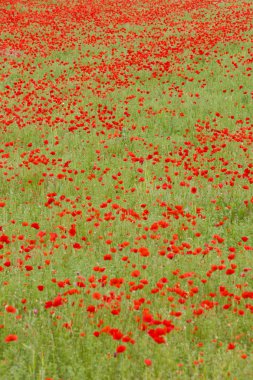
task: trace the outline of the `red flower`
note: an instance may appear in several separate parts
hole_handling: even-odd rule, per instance
[[[139,248],[139,250],[140,256],[144,257],[148,257],[150,254],[149,250],[145,247],[143,247]]]
[[[5,337],[5,342],[10,343],[8,342],[17,341],[18,340],[18,336],[13,334],[11,334]]]
[[[74,243],[73,246],[74,249],[80,249],[83,247],[78,243]]]
[[[26,264],[25,269],[28,271],[32,271],[33,270],[33,266],[27,265]]]
[[[69,228],[69,232],[68,230],[70,236],[73,237],[76,235],[76,225],[74,224],[72,224],[70,230]]]
[[[35,229],[39,229],[40,227],[38,223],[33,223],[32,222],[31,227]]]
[[[139,277],[140,275],[140,271],[138,270],[134,270],[131,274],[132,277]]]
[[[16,313],[17,309],[16,311],[16,308],[10,305],[7,305],[5,308],[5,310],[9,313]]]
[[[59,295],[53,300],[52,306],[55,307],[57,307],[63,305],[63,301],[64,301],[62,297]]]
[[[126,350],[126,346],[122,345],[119,345],[116,350],[117,353],[122,353]]]
[[[112,256],[110,254],[106,254],[105,256],[104,254],[104,260],[108,260],[106,261],[111,260],[112,260]]]
[[[151,366],[152,365],[152,361],[149,359],[145,359],[144,362],[146,365],[147,366]]]
[[[94,313],[96,310],[95,306],[93,305],[89,305],[87,308],[87,312]]]

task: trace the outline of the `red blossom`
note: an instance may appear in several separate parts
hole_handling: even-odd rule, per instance
[[[117,354],[122,353],[126,350],[126,346],[122,345],[119,345],[116,350],[116,352]]]
[[[10,342],[17,341],[18,340],[18,336],[14,334],[11,334],[5,337],[5,342],[9,343]]]

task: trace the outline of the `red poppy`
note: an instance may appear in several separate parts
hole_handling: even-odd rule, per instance
[[[32,222],[31,227],[35,229],[39,229],[40,227],[41,226],[37,223],[33,223]]]
[[[148,359],[145,359],[144,362],[146,365],[147,366],[151,366],[152,364],[152,360]]]
[[[229,343],[227,347],[228,350],[233,350],[235,348],[235,344],[233,343]]]
[[[126,350],[126,346],[122,345],[119,345],[116,350],[117,353],[122,353]]]
[[[9,313],[16,313],[17,310],[14,306],[8,305],[5,307],[5,310]]]
[[[5,337],[5,342],[10,343],[8,342],[17,341],[18,340],[18,336],[14,334],[11,334]]]

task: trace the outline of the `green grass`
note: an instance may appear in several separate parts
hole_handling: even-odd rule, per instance
[[[3,5],[3,9],[15,20],[4,24],[1,52],[1,65],[0,154],[1,179],[0,206],[0,271],[1,277],[0,300],[0,376],[2,380],[148,379],[250,379],[252,371],[252,257],[253,241],[252,90],[250,84],[252,72],[252,8],[250,2],[165,2],[93,2],[79,1],[73,2],[31,2],[23,1]],[[147,332],[164,327],[164,319],[175,326],[160,345]],[[61,295],[61,304],[45,307]],[[17,335],[17,340],[6,343],[6,336]],[[144,246],[150,253],[146,257],[139,254]],[[112,329],[124,334],[116,340]],[[115,352],[120,345],[127,347],[123,353]],[[147,313],[152,315],[151,323],[144,319]],[[152,364],[147,366],[144,359],[152,359]],[[8,313],[8,304],[16,309]]]

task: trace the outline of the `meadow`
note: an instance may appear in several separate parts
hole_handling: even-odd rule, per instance
[[[253,372],[253,96],[253,8],[251,0],[72,0],[2,0],[0,7],[0,275],[0,380],[127,380],[250,379]]]

